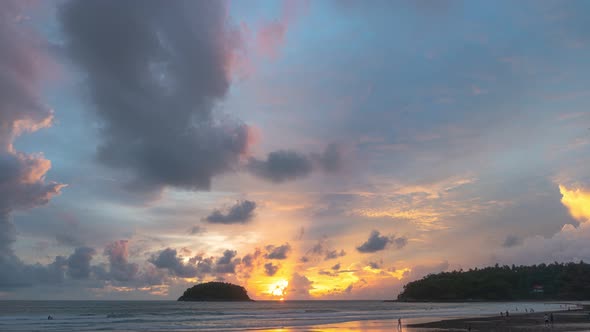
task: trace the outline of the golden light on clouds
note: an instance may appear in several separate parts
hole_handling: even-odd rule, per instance
[[[411,272],[411,268],[393,269],[385,270],[378,268],[374,268],[370,266],[364,266],[363,271],[369,272],[374,274],[378,274],[384,277],[391,277],[395,278],[399,280],[403,279],[407,274]]]
[[[276,282],[270,285],[269,284],[268,293],[269,294],[275,297],[279,297],[281,301],[284,300],[284,296],[286,295],[286,290],[289,284],[287,280],[280,280]]]
[[[581,221],[585,221],[590,219],[590,192],[588,192],[578,188],[576,189],[569,189],[562,185],[559,185],[560,192],[562,195],[561,201],[568,209],[573,218]]]
[[[313,283],[313,287],[309,292],[312,297],[320,297],[336,293],[340,293],[345,292],[347,288],[359,281],[359,279],[352,270],[345,272],[340,272],[336,276],[321,274],[309,275],[308,277]]]

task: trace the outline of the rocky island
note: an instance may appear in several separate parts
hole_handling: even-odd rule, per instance
[[[187,289],[181,297],[179,297],[178,301],[253,301],[249,297],[245,288],[241,286],[222,282],[208,282],[199,284]]]

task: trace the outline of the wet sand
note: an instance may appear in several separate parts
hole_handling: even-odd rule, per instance
[[[479,331],[500,332],[509,331],[513,332],[522,331],[590,331],[590,306],[584,306],[583,309],[567,311],[554,312],[554,322],[553,326],[545,326],[543,312],[524,314],[514,314],[509,317],[503,317],[499,316],[491,317],[483,317],[452,319],[408,325],[407,332],[422,331],[436,332],[463,331],[468,331],[468,327],[471,326],[471,331]]]
[[[468,331],[468,327],[471,326],[471,331],[487,332],[560,331],[558,332],[590,331],[590,306],[584,306],[584,309],[554,312],[554,326],[545,326],[544,319],[545,312],[540,312],[524,314],[512,314],[508,318],[499,316],[489,317],[484,316],[478,317],[436,320],[432,322],[432,317],[416,319],[407,319],[403,321],[402,332],[449,332]],[[390,320],[379,320],[353,321],[313,326],[303,326],[274,329],[258,330],[268,332],[369,332],[388,332],[397,331],[397,319]]]

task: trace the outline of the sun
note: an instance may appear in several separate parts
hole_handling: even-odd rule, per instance
[[[268,293],[273,296],[279,297],[279,300],[282,301],[284,300],[284,296],[286,295],[286,289],[288,285],[289,284],[287,280],[280,280],[270,285],[269,288]]]

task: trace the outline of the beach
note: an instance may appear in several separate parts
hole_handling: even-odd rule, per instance
[[[508,317],[503,317],[499,315],[491,316],[478,316],[447,319],[435,319],[428,317],[404,319],[401,331],[410,332],[449,332],[468,331],[471,325],[471,331],[489,332],[548,331],[564,332],[569,331],[590,331],[590,306],[585,306],[578,309],[546,312],[524,313],[514,313]],[[348,321],[344,322],[311,326],[297,326],[264,330],[264,332],[354,332],[360,331],[365,332],[375,332],[398,331],[396,319],[384,319],[382,320]],[[552,312],[554,316],[554,324],[545,325],[544,316]]]
[[[471,331],[545,331],[590,331],[590,306],[586,305],[579,309],[553,312],[554,319],[554,323],[547,326],[544,321],[545,312],[541,312],[518,314],[514,314],[509,317],[503,317],[499,315],[487,317],[477,317],[453,319],[448,319],[424,323],[412,324],[408,325],[407,332],[428,331],[434,332],[453,331],[468,331],[468,327],[471,326]]]

